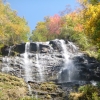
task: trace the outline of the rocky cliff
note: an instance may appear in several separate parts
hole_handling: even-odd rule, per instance
[[[0,58],[1,64],[0,68],[1,72],[8,73],[12,75],[14,75],[18,77],[24,78],[27,83],[40,83],[40,85],[45,82],[49,82],[52,81],[56,83],[57,84],[62,86],[63,90],[68,92],[68,87],[77,86],[89,83],[93,83],[93,81],[97,81],[96,82],[100,80],[100,63],[95,59],[94,58],[80,52],[78,48],[72,42],[61,40],[55,39],[57,40],[54,40],[46,42],[29,42],[16,45],[10,47],[6,47],[2,48],[2,54],[5,56]],[[52,97],[50,92],[49,94],[43,93],[46,95],[50,95],[50,98],[53,98]],[[37,88],[39,86],[38,84]],[[39,89],[35,90],[38,91],[38,90]],[[60,93],[59,91],[58,95]],[[54,94],[52,94],[52,95],[56,95]]]

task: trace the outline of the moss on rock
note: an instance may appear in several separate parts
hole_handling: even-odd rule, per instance
[[[23,79],[15,77],[16,76],[12,76],[7,74],[0,73],[0,100],[19,100],[21,98],[25,97],[27,93],[27,87]]]

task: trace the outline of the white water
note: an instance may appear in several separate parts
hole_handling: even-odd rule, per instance
[[[29,94],[32,95],[32,90],[30,85],[28,83],[27,85],[29,90]]]
[[[10,56],[11,52],[11,47],[10,45],[8,56]]]
[[[3,65],[6,66],[1,69],[3,73],[4,72],[8,73],[8,72],[13,70],[14,69],[10,67],[10,62],[11,58],[9,58],[11,50],[11,46],[10,46],[8,54],[8,56],[3,57],[2,62],[3,60]]]
[[[39,60],[39,43],[37,43],[37,48],[36,61],[36,66],[38,70],[38,71],[39,80],[37,81],[44,81],[43,71],[43,67],[40,65]]]
[[[4,65],[6,66],[2,68],[2,72],[7,72],[7,74],[10,70],[9,65],[9,59],[6,55],[3,59],[3,65]]]
[[[25,70],[25,80],[26,82],[31,81],[32,81],[32,77],[31,66],[31,61],[28,56],[29,55],[30,47],[30,43],[28,41],[25,46],[25,53],[23,54],[24,58],[24,66],[23,66]]]
[[[90,81],[93,86],[97,86],[97,82],[95,81]]]
[[[62,49],[62,53],[65,59],[64,63],[64,67],[60,70],[58,77],[60,76],[61,78],[61,74],[66,70],[67,72],[66,73],[68,74],[63,77],[68,77],[63,80],[61,80],[62,78],[59,79],[60,83],[61,81],[66,82],[67,81],[68,82],[73,81],[74,76],[72,76],[76,73],[74,73],[76,69],[75,68],[74,64],[71,58],[75,55],[72,53],[77,51],[77,47],[73,44],[70,42],[68,42],[68,45],[66,45],[64,40],[59,40],[61,44]],[[70,50],[70,48],[71,48],[71,49]],[[73,51],[70,51],[71,50]]]

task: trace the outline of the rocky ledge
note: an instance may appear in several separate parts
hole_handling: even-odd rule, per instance
[[[55,100],[63,100],[60,98],[64,98],[67,96],[63,95],[64,91],[68,91],[66,93],[67,95],[70,91],[75,89],[76,92],[77,88],[74,87],[80,87],[78,86],[86,84],[90,84],[94,81],[98,82],[99,80],[100,82],[100,62],[98,62],[95,58],[91,57],[90,57],[86,54],[80,52],[78,48],[71,42],[67,41],[67,42],[60,40],[56,39],[48,42],[43,42],[23,43],[18,45],[10,46],[12,47],[7,47],[7,46],[2,49],[2,53],[4,57],[1,57],[0,60],[0,71],[6,73],[17,76],[17,77],[24,78],[27,83],[28,83],[32,90],[33,91],[31,91],[33,95],[38,94],[39,97],[41,98]],[[55,83],[59,85],[53,85],[55,84],[50,81],[56,82]],[[62,89],[58,87],[60,86],[63,88]]]
[[[31,92],[33,95],[34,96],[37,98],[40,98],[42,100],[66,100],[67,98],[65,91],[62,90],[61,86],[57,85],[53,82],[38,82],[40,83],[34,82],[29,82],[29,84],[31,88]]]

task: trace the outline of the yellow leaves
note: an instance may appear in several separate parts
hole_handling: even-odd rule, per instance
[[[85,17],[88,19],[86,23],[90,25],[93,23],[96,17],[98,12],[97,11],[98,8],[96,6],[90,5],[88,9],[87,9],[85,13]]]
[[[72,13],[65,15],[65,16],[66,19],[75,20],[73,21],[78,20],[78,14],[76,12],[72,12]]]
[[[85,21],[84,25],[85,27],[85,34],[89,36],[95,41],[99,41],[100,35],[99,36],[100,32],[100,25],[99,21],[100,17],[100,3],[99,3],[96,5],[89,4],[87,9],[85,9],[85,15],[84,13]]]
[[[21,17],[17,16],[16,11],[11,10],[10,6],[5,4],[5,6],[1,1],[0,4],[0,35],[2,39],[6,40],[7,44],[9,41],[10,40],[13,44],[13,42],[17,41],[15,42],[21,42],[19,41],[24,40],[26,40],[27,36],[27,35],[30,31],[29,26],[28,28],[27,23],[24,18],[19,18]],[[19,39],[22,39],[20,40],[18,40],[18,37],[20,36],[20,38]]]
[[[35,27],[38,29],[42,29],[46,28],[46,26],[44,22],[38,22],[37,26]]]
[[[91,28],[92,34],[95,30],[95,27],[93,27]]]
[[[4,37],[3,31],[4,30],[0,29],[0,36],[3,37]]]
[[[88,8],[85,13],[85,16],[89,16],[94,17],[92,16],[96,17],[96,16],[100,10],[100,5],[91,5],[91,3],[89,7],[88,5]]]
[[[94,12],[92,16],[93,18],[93,19],[98,15]]]

